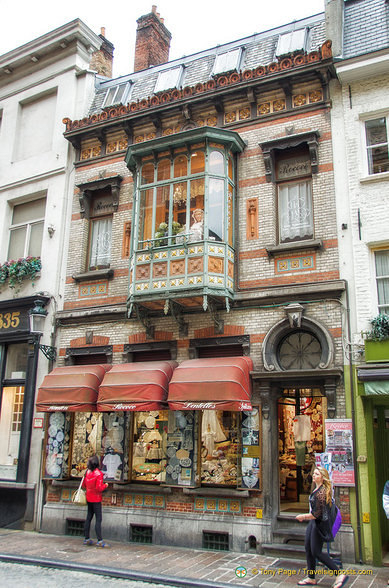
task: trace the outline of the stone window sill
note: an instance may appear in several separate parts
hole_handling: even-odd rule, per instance
[[[72,277],[75,282],[95,281],[103,279],[108,279],[108,280],[112,278],[114,273],[113,269],[109,268],[104,268],[106,269],[95,270],[73,275]]]
[[[388,181],[389,179],[389,172],[384,172],[380,173],[374,174],[361,178],[360,179],[360,183],[364,184],[367,183],[371,183],[383,181]]]
[[[295,251],[297,252],[302,250],[311,249],[322,249],[323,244],[321,239],[312,239],[308,240],[284,243],[274,246],[265,248],[269,257],[273,257],[273,256],[291,252]]]

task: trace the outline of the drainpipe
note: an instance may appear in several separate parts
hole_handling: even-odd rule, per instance
[[[356,434],[355,417],[355,399],[354,395],[355,391],[354,380],[352,355],[351,342],[351,332],[350,315],[349,296],[348,281],[345,280],[347,323],[347,336],[350,343],[349,364],[350,387],[351,399],[352,432],[353,436],[354,471],[356,476],[355,485],[356,508],[357,522],[357,530],[359,563],[363,565],[362,550],[361,516],[360,509],[360,500],[358,482],[359,484],[359,465],[357,459]]]

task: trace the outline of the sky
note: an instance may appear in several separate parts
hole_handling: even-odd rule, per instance
[[[239,0],[235,3],[226,1],[212,0],[118,0],[110,2],[106,0],[34,0],[0,0],[2,32],[0,36],[0,56],[77,18],[81,20],[98,35],[101,31],[101,27],[105,27],[105,36],[115,47],[113,76],[117,77],[133,71],[134,52],[137,18],[150,12],[153,4],[157,5],[157,11],[172,35],[170,50],[170,60],[195,53],[224,43],[232,41],[313,15],[324,11],[324,0],[275,0],[268,2],[261,0]]]

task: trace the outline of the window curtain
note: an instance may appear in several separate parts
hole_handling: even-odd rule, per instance
[[[106,266],[110,264],[111,238],[112,218],[101,219],[92,221],[92,235],[91,240],[90,267],[102,266]]]
[[[280,229],[280,238],[281,242],[313,237],[313,217],[311,187],[311,182],[300,182],[298,183],[279,185],[279,207]]]

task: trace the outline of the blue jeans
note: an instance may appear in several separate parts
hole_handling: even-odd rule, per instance
[[[87,502],[88,509],[87,513],[87,517],[85,522],[84,531],[85,539],[89,539],[90,527],[93,516],[95,516],[95,530],[98,541],[102,541],[102,533],[101,529],[102,517],[102,506],[101,502]]]

